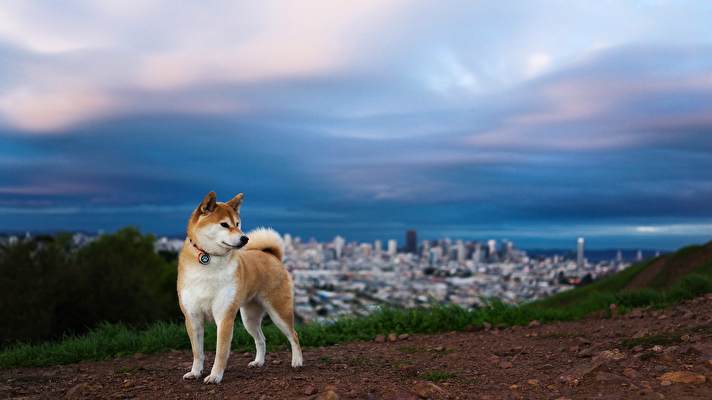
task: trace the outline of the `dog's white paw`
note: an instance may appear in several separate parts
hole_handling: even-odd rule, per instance
[[[262,367],[264,364],[264,360],[255,360],[249,363],[248,362],[248,367],[253,368],[258,367]]]
[[[191,370],[190,372],[186,373],[183,377],[184,380],[191,380],[200,378],[202,371],[193,371]]]
[[[303,362],[302,357],[296,357],[292,359],[292,363],[291,364],[293,368],[298,368],[303,366]]]
[[[205,385],[206,384],[218,384],[222,381],[223,375],[221,374],[211,373],[211,374],[207,376],[204,380]]]

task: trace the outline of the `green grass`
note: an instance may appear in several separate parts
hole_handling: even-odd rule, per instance
[[[435,382],[446,381],[456,377],[456,375],[450,372],[442,371],[434,370],[436,371],[431,371],[419,376],[423,379],[431,382]]]
[[[326,346],[344,342],[373,339],[376,335],[390,333],[430,333],[465,330],[473,326],[481,327],[485,321],[495,325],[524,325],[533,320],[548,322],[580,319],[594,312],[607,312],[609,305],[615,302],[622,311],[637,307],[652,307],[661,308],[712,291],[712,263],[681,279],[667,289],[645,289],[637,291],[624,291],[625,286],[648,264],[642,262],[620,273],[587,286],[559,294],[543,300],[519,306],[510,306],[494,301],[484,308],[468,310],[454,306],[439,306],[431,308],[411,309],[384,308],[366,317],[341,319],[333,323],[301,325],[297,328],[302,345],[309,347]],[[39,344],[20,344],[0,350],[0,368],[44,366],[71,363],[86,360],[99,360],[138,353],[148,354],[174,349],[190,349],[189,341],[182,324],[161,322],[154,324],[143,330],[132,329],[121,325],[103,324],[83,336],[66,337],[59,341]],[[274,325],[268,324],[263,329],[270,350],[285,348],[288,342]],[[253,339],[239,325],[235,330],[232,347],[236,351],[254,351]],[[215,328],[211,326],[206,329],[205,343],[206,349],[215,349]]]

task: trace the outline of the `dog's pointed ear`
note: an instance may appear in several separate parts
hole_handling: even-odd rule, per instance
[[[199,208],[200,213],[205,214],[212,212],[216,209],[216,194],[213,190],[205,196],[200,205]]]
[[[243,193],[240,193],[226,203],[231,207],[237,212],[239,209],[243,201],[244,195]]]

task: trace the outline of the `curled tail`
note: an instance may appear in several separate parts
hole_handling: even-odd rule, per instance
[[[249,240],[247,244],[245,245],[244,250],[260,250],[271,254],[278,258],[281,262],[283,260],[284,252],[284,243],[281,237],[277,232],[270,228],[262,228],[262,227],[253,230],[247,234]]]

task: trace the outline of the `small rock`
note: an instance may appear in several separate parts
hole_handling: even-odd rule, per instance
[[[622,374],[630,379],[636,379],[639,377],[639,373],[635,370],[631,368],[625,368]]]
[[[700,384],[706,382],[706,377],[703,375],[697,374],[690,371],[675,371],[671,372],[668,372],[657,378],[662,382],[668,381],[672,383],[693,384]]]
[[[638,318],[642,318],[644,315],[643,311],[639,308],[634,308],[629,314],[628,312],[628,317],[632,319]]]
[[[642,338],[648,335],[649,331],[646,329],[642,329],[634,334],[632,337],[633,339],[637,339]]]
[[[656,353],[662,353],[664,349],[663,347],[659,345],[656,345],[652,347],[651,350]]]
[[[303,388],[302,393],[308,396],[313,395],[317,393],[317,390],[315,386],[312,385],[308,385]]]
[[[586,345],[590,345],[591,343],[591,341],[584,337],[578,337],[577,340],[582,344]]]
[[[505,369],[509,369],[513,367],[513,365],[511,362],[507,361],[502,361],[499,365],[500,368]]]
[[[528,379],[527,382],[527,384],[531,386],[538,387],[540,384],[538,380],[536,379]]]
[[[281,360],[277,359],[274,360],[273,361],[272,359],[271,364],[276,365],[277,365],[281,364]]]
[[[668,386],[672,385],[672,382],[668,380],[663,380],[660,382],[661,386]]]
[[[388,336],[388,340],[389,342],[393,342],[397,341],[397,335],[394,333],[390,333]]]
[[[579,351],[576,355],[577,355],[577,357],[583,358],[592,357],[594,349],[592,347],[588,347]]]
[[[315,400],[338,400],[339,398],[338,394],[333,390],[331,389],[326,389],[326,390],[318,395]]]
[[[541,325],[540,321],[536,320],[532,320],[528,325],[530,327],[539,327]]]
[[[492,324],[488,322],[483,322],[483,326],[485,330],[490,330],[492,328]]]
[[[516,390],[520,387],[516,384],[512,384],[511,386],[510,384],[510,390]]]
[[[385,342],[386,339],[384,335],[377,335],[374,340],[374,341],[378,343],[382,343]]]
[[[623,359],[626,357],[618,348],[611,350],[605,350],[599,353],[596,357],[596,359],[601,360],[605,360],[618,361]]]
[[[596,374],[596,378],[595,378],[597,382],[621,383],[623,383],[627,382],[626,378],[623,377],[612,373],[604,372],[601,371]]]
[[[405,333],[398,335],[398,340],[407,340],[410,336],[409,334]]]
[[[500,361],[500,357],[496,355],[491,355],[493,356],[488,357],[488,361],[493,364],[498,364]]]
[[[424,399],[431,398],[444,394],[444,390],[438,386],[430,382],[419,381],[415,383],[412,392],[419,397]]]
[[[618,315],[618,306],[615,304],[610,304],[609,307],[611,318],[616,318]]]
[[[84,393],[89,387],[90,386],[86,383],[81,383],[76,385],[71,388],[66,392],[65,397],[67,399],[79,399],[84,398],[86,397],[86,393]]]

